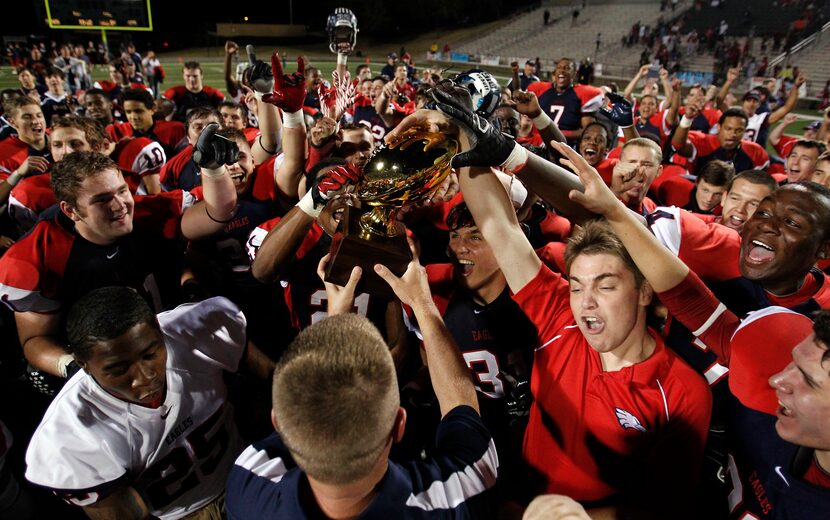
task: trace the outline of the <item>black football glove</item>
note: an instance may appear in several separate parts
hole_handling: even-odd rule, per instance
[[[203,129],[193,150],[192,159],[199,167],[211,170],[217,169],[223,165],[230,165],[238,162],[239,154],[239,148],[235,142],[222,136],[215,134],[219,128],[219,124],[214,122],[209,124]]]
[[[444,113],[455,120],[469,136],[473,144],[473,149],[457,154],[452,160],[452,166],[456,168],[468,166],[478,166],[483,167],[498,166],[505,162],[516,144],[514,140],[501,132],[492,124],[446,92],[438,89],[432,89],[436,109]]]
[[[619,126],[624,128],[634,125],[633,112],[633,108],[631,102],[622,96],[612,92],[610,92],[605,95],[612,101],[613,105],[610,109],[600,107],[600,111],[610,120]]]
[[[252,45],[247,45],[246,48],[249,60],[250,67],[245,71],[247,83],[251,88],[257,92],[264,94],[272,93],[274,83],[272,66],[264,61],[257,59]]]

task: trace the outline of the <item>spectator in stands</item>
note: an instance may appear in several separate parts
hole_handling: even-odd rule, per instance
[[[76,113],[80,107],[77,100],[70,93],[66,91],[65,84],[65,76],[63,70],[53,67],[46,69],[46,82],[48,89],[44,95],[41,106],[46,122],[50,127],[54,120],[63,116]]]
[[[395,73],[395,68],[397,63],[398,57],[395,52],[390,52],[387,56],[387,63],[381,70],[380,75],[385,77],[388,80],[393,80]]]
[[[46,85],[37,82],[34,72],[30,69],[25,67],[22,67],[17,70],[17,78],[21,86],[20,91],[23,95],[34,96],[33,98],[40,104],[42,96],[46,93],[47,89]]]
[[[516,90],[515,79],[518,74],[518,90],[528,90],[528,85],[531,83],[540,81],[539,77],[536,74],[536,68],[534,60],[527,59],[521,72],[518,68],[518,62],[511,62],[511,70],[513,75],[507,85],[507,89]]]
[[[183,73],[184,85],[172,87],[164,92],[164,97],[174,102],[176,106],[175,119],[184,123],[188,111],[198,106],[210,106],[214,108],[218,107],[219,103],[224,100],[224,94],[213,88],[203,84],[203,73],[200,64],[194,61],[184,62]]]

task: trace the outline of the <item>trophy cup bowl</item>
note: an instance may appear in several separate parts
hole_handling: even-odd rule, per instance
[[[381,144],[372,154],[363,168],[363,178],[354,191],[363,208],[347,207],[332,241],[331,256],[326,272],[326,280],[341,285],[345,285],[354,266],[361,266],[363,272],[361,283],[363,291],[382,296],[391,297],[392,293],[388,285],[374,273],[373,264],[383,264],[399,277],[404,273],[411,257],[406,237],[406,228],[395,217],[403,206],[418,203],[443,182],[451,170],[450,160],[458,151],[458,142],[438,133],[415,132],[394,147]]]

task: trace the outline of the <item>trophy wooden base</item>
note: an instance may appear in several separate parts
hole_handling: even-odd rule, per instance
[[[393,237],[380,236],[364,231],[360,225],[359,219],[363,212],[356,208],[347,205],[332,241],[330,250],[331,256],[326,269],[326,281],[345,287],[354,266],[360,266],[362,270],[361,280],[358,285],[358,291],[390,299],[395,297],[389,285],[374,272],[374,264],[381,264],[387,267],[397,276],[402,276],[412,258],[406,238],[405,226],[401,223],[397,223],[399,234]]]

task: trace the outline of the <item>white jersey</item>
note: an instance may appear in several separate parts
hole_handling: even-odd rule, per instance
[[[89,374],[82,370],[71,378],[54,399],[33,436],[26,455],[28,481],[51,490],[71,503],[82,507],[94,504],[116,489],[130,485],[142,495],[153,515],[166,520],[178,519],[199,509],[223,493],[229,471],[242,448],[232,417],[232,409],[226,402],[226,389],[222,376],[223,370],[235,371],[246,344],[246,320],[241,311],[227,299],[216,297],[198,303],[184,305],[158,315],[167,350],[166,395],[161,407],[150,408],[118,399],[101,388]]]
[[[757,113],[748,117],[747,126],[743,138],[745,140],[758,143],[758,139],[761,132],[764,127],[768,126],[767,120],[770,115],[770,112],[766,112],[762,113]],[[760,143],[759,144],[763,145],[766,143]]]

